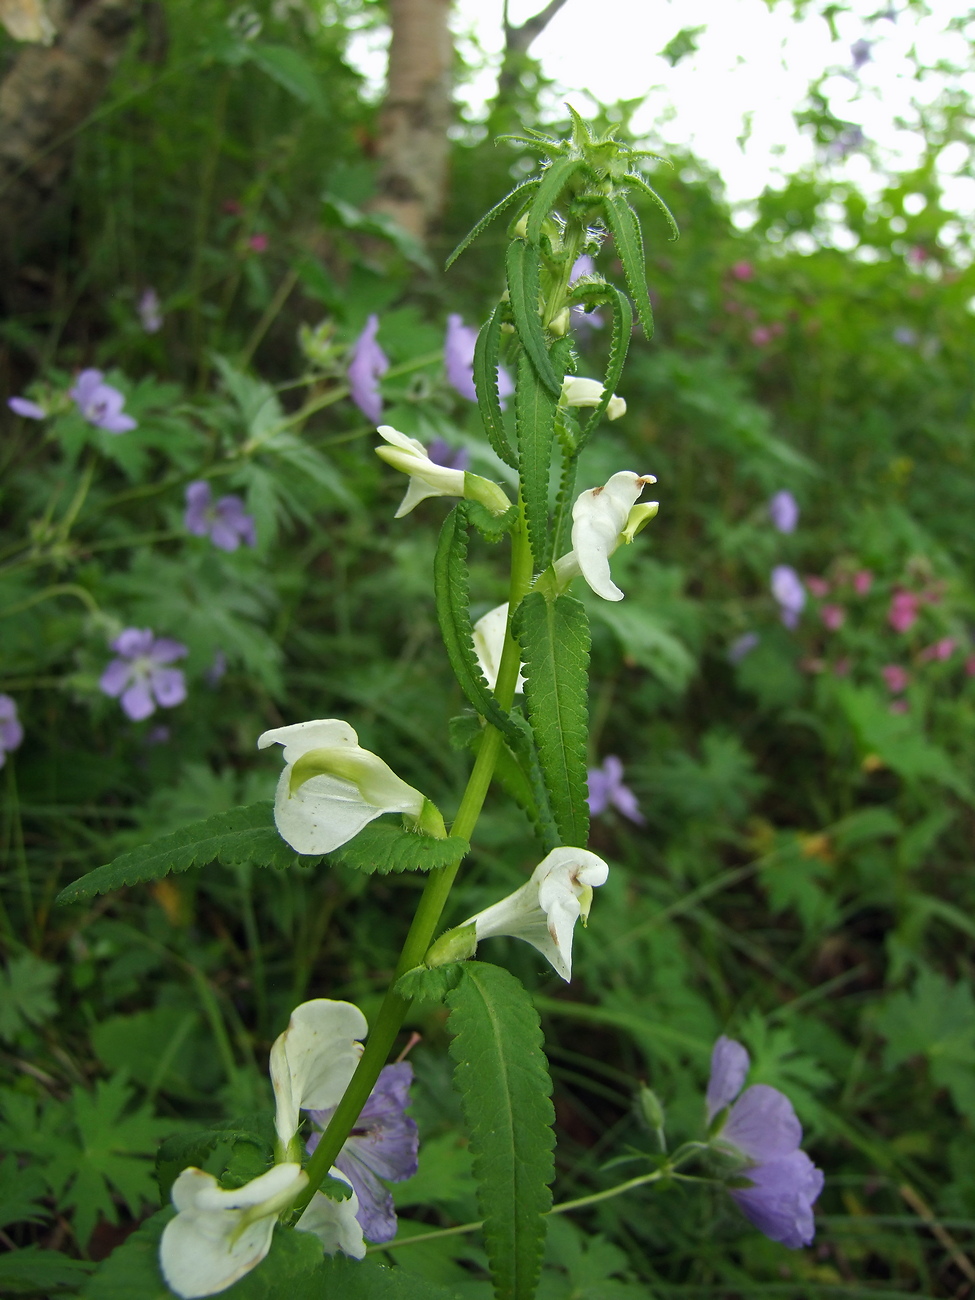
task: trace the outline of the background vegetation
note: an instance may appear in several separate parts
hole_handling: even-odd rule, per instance
[[[3,933],[0,1284],[14,1294],[70,1294],[156,1202],[152,1154],[179,1117],[206,1119],[265,1100],[267,1047],[304,996],[350,998],[370,1013],[394,963],[418,883],[408,875],[374,883],[343,867],[286,873],[212,866],[65,910],[51,906],[59,888],[129,846],[273,791],[279,762],[254,748],[262,729],[312,717],[346,717],[399,774],[448,809],[456,804],[467,759],[444,742],[462,700],[448,682],[429,581],[441,503],[393,521],[402,486],[373,455],[374,428],[347,397],[347,354],[372,312],[388,359],[384,419],[411,435],[466,447],[478,472],[501,476],[468,403],[445,382],[441,347],[448,312],[479,324],[498,291],[502,226],[490,232],[444,277],[444,254],[523,169],[519,153],[461,129],[452,145],[450,201],[439,232],[424,250],[372,213],[376,118],[345,55],[350,27],[382,16],[369,4],[331,4],[325,25],[295,4],[230,11],[218,0],[147,5],[104,103],[79,133],[66,193],[7,289],[12,310],[0,329],[4,390],[50,404],[93,365],[121,390],[139,429],[116,439],[66,408],[46,422],[1,416],[0,691],[16,700],[25,738],[0,771]],[[688,156],[652,175],[683,231],[675,244],[654,209],[644,213],[657,331],[652,344],[634,341],[623,394],[630,410],[587,454],[587,483],[625,467],[657,474],[661,516],[614,564],[628,597],[617,607],[594,600],[593,764],[619,754],[647,825],[597,818],[591,846],[613,864],[565,989],[525,946],[503,957],[537,991],[558,1093],[557,1201],[601,1188],[620,1176],[610,1163],[658,1141],[635,1103],[643,1082],[662,1100],[672,1141],[697,1133],[711,1043],[724,1031],[748,1044],[758,1078],[792,1096],[826,1180],[814,1247],[793,1253],[754,1233],[725,1201],[652,1188],[552,1224],[542,1296],[586,1300],[667,1296],[965,1296],[975,1281],[975,991],[972,851],[975,735],[973,370],[975,273],[938,189],[936,155],[965,129],[958,106],[929,123],[926,163],[871,200],[810,173],[762,196],[752,229],[733,224],[717,178]],[[438,1018],[415,1023],[420,1175],[397,1190],[405,1235],[476,1218],[472,1181]],[[187,702],[132,723],[98,685],[121,628],[142,626],[186,644]],[[501,793],[491,797],[451,924],[519,884],[534,860],[529,826]],[[227,554],[183,527],[185,485],[200,478],[245,498],[258,543]],[[488,1295],[476,1233],[389,1251],[397,1262],[473,1298]],[[777,563],[814,579],[797,628],[784,628],[768,585]],[[788,489],[802,508],[795,532],[774,528],[767,501]],[[475,572],[476,616],[504,597],[487,558]],[[493,110],[492,127],[535,112],[527,84]],[[161,299],[162,329],[146,333],[136,307],[149,286]],[[891,625],[896,594],[916,596],[909,628]],[[826,145],[835,126],[822,106],[808,118]],[[583,358],[606,347],[598,328],[578,339]],[[890,666],[910,679],[892,692]]]

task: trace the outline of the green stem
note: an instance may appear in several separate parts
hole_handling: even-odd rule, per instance
[[[430,872],[397,965],[394,976],[355,1072],[305,1169],[309,1180],[288,1217],[294,1223],[329,1172],[346,1141],[387,1060],[410,1003],[396,991],[396,982],[404,973],[420,965],[431,944],[459,868],[459,863]],[[491,781],[502,742],[501,733],[488,724],[450,834],[469,840],[474,830]],[[512,536],[510,607],[511,613],[530,586],[532,574],[531,552],[522,508],[522,517]],[[520,664],[520,650],[510,631],[510,621],[499,669],[496,694],[502,708],[511,708]]]

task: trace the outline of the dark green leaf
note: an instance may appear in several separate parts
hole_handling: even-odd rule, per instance
[[[44,1250],[37,1246],[29,1246],[23,1249],[7,1251],[0,1255],[0,1294],[7,1296],[31,1295],[49,1297],[65,1291],[76,1292],[94,1267],[90,1262],[73,1259],[55,1250]]]
[[[638,219],[623,197],[618,195],[607,197],[600,208],[613,235],[618,255],[623,265],[626,281],[645,335],[648,340],[653,336],[653,313],[646,282],[646,269],[643,243]]]
[[[602,417],[620,381],[632,332],[632,309],[628,299],[615,287],[607,285],[606,299],[613,313],[613,323],[610,353],[604,378],[604,393],[601,401],[588,418],[582,428],[576,448],[580,453],[588,442]]]
[[[424,966],[417,967],[405,973],[398,981],[396,987],[402,997],[423,1002],[443,1003],[449,991],[455,988],[460,979],[463,963],[453,962],[432,969]]]
[[[253,1176],[257,1176],[273,1163],[275,1153],[270,1143],[257,1132],[235,1126],[223,1127],[173,1135],[162,1143],[156,1156],[155,1174],[163,1204],[168,1204],[172,1184],[181,1172],[188,1167],[203,1168],[210,1154],[219,1146],[224,1144],[234,1147],[245,1145],[250,1148],[256,1164],[260,1166]]]
[[[562,192],[574,174],[580,170],[588,170],[582,158],[562,157],[554,161],[543,172],[539,186],[530,206],[527,224],[527,239],[533,246],[539,244],[543,223],[555,207]]]
[[[316,1300],[461,1300],[459,1293],[452,1288],[429,1280],[412,1271],[384,1266],[369,1260],[358,1262],[339,1254],[325,1259],[322,1270],[324,1289],[316,1295]]]
[[[460,502],[448,516],[442,527],[435,559],[435,590],[438,618],[447,653],[455,675],[467,699],[478,713],[506,734],[513,734],[509,717],[501,708],[483,676],[475,654],[469,608],[468,570],[466,561],[468,538],[468,512],[466,503]]]
[[[254,43],[249,46],[250,57],[264,72],[298,100],[322,116],[328,112],[328,105],[323,92],[323,86],[310,63],[298,50],[286,45]]]
[[[538,179],[532,178],[517,186],[487,213],[484,217],[479,220],[450,255],[445,264],[445,270],[449,268],[459,256],[493,220],[520,198],[525,202],[531,193],[540,183]]]
[[[497,1300],[531,1300],[538,1281],[545,1230],[544,1216],[551,1206],[550,1182],[554,1175],[551,1088],[537,1012],[522,984],[506,970],[479,961],[463,963],[459,983],[447,996],[456,1082],[467,1118],[485,1237]]]
[[[480,413],[484,428],[493,449],[502,460],[514,469],[518,468],[517,457],[508,440],[498,389],[498,372],[501,330],[501,307],[497,306],[479,331],[475,347],[473,363],[473,375]]]
[[[561,391],[561,377],[557,375],[548,352],[539,311],[539,254],[524,240],[514,238],[508,246],[506,268],[510,305],[522,345],[531,359],[539,378],[554,398],[558,398]]]
[[[525,663],[526,702],[543,774],[562,843],[584,847],[588,837],[587,773],[586,764],[588,665],[590,638],[587,616],[581,602],[564,595],[549,603],[541,593],[529,593],[519,607],[515,627]]]
[[[53,1015],[58,1008],[52,992],[58,977],[58,968],[28,951],[19,956],[11,958],[5,970],[0,967],[0,1039],[12,1043],[27,1024],[41,1024]]]
[[[404,829],[393,822],[376,820],[368,824],[351,840],[330,854],[329,858],[364,872],[384,874],[409,870],[431,870],[455,864],[469,852],[469,842],[459,837],[438,838]]]
[[[536,571],[547,567],[550,544],[549,521],[549,484],[557,405],[557,400],[540,380],[537,370],[526,353],[522,352],[519,358],[515,403],[522,487],[528,530]]]
[[[625,180],[635,186],[655,203],[665,216],[672,231],[671,240],[679,239],[679,229],[671,211],[659,194],[637,173],[627,173]]]
[[[58,895],[57,902],[63,904],[82,900],[126,886],[158,879],[170,873],[181,873],[194,866],[219,861],[227,865],[251,864],[284,869],[297,864],[312,865],[322,859],[316,855],[299,855],[280,837],[274,824],[272,801],[260,801],[189,825],[152,843],[127,852],[69,885]]]

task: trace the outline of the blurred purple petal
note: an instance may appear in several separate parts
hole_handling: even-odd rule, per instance
[[[624,767],[620,759],[614,755],[608,755],[604,760],[602,768],[590,769],[588,773],[588,802],[591,814],[597,815],[605,810],[610,804],[630,820],[639,825],[645,824],[645,819],[639,808],[636,796],[623,782]]]
[[[104,671],[99,681],[99,685],[102,692],[111,697],[116,698],[122,693],[129,679],[131,671],[131,663],[124,659],[118,658],[112,660]]]
[[[122,694],[121,703],[123,710],[132,721],[140,721],[152,715],[156,707],[151,695],[148,683],[145,678],[140,677]]]
[[[189,652],[187,646],[171,638],[161,637],[155,639],[147,652],[149,658],[156,664],[168,664],[178,659],[186,657]]]
[[[812,1207],[824,1186],[824,1175],[804,1152],[797,1150],[787,1156],[746,1171],[745,1175],[753,1185],[747,1188],[729,1188],[730,1194],[749,1220],[769,1238],[794,1249],[810,1244],[816,1232]]]
[[[8,399],[8,407],[23,418],[41,420],[46,418],[47,412],[38,404],[28,399],[19,396],[15,396]]]
[[[443,467],[467,471],[470,461],[470,454],[466,448],[453,448],[445,440],[438,437],[432,440],[428,447],[427,452],[429,458],[433,463]]]
[[[802,1127],[788,1098],[780,1091],[767,1085],[759,1084],[748,1088],[734,1104],[720,1135],[722,1140],[731,1143],[757,1164],[777,1160],[797,1150],[802,1138]]]
[[[150,689],[159,705],[163,707],[175,707],[186,699],[186,690],[184,674],[181,670],[170,668],[157,668],[150,671],[148,679]]]
[[[103,376],[101,371],[89,368],[79,372],[74,385],[68,390],[68,394],[80,407],[89,403],[92,396],[102,383]]]
[[[126,628],[110,644],[111,648],[124,657],[129,659],[148,654],[152,646],[154,639],[151,629]]]
[[[796,529],[800,513],[798,504],[792,493],[786,490],[781,490],[773,495],[768,504],[769,516],[774,527],[781,533],[790,534]]]
[[[733,665],[742,661],[759,643],[760,639],[757,633],[751,631],[743,634],[734,640],[727,649],[727,658]]]
[[[159,331],[163,324],[163,319],[160,302],[156,292],[152,287],[147,287],[142,294],[137,305],[137,310],[143,330],[147,333],[151,334]]]
[[[365,327],[354,345],[347,373],[352,399],[366,417],[377,424],[382,417],[382,401],[378,380],[389,369],[389,361],[376,340],[380,320],[376,314],[371,314],[368,319]]]
[[[227,658],[225,652],[221,649],[216,649],[211,666],[204,672],[204,678],[208,686],[215,689],[227,671]]]
[[[211,490],[209,485],[204,479],[188,483],[185,493],[185,497],[187,508],[184,515],[184,525],[191,534],[199,536],[206,536],[208,532],[208,510],[211,500]]]
[[[16,749],[22,742],[24,733],[23,728],[18,718],[16,702],[8,695],[0,693],[0,766],[6,753]]]
[[[749,1054],[741,1043],[722,1035],[716,1042],[711,1056],[711,1071],[706,1096],[707,1115],[709,1123],[716,1113],[732,1102],[741,1090],[750,1064]]]
[[[795,569],[787,565],[777,565],[772,569],[770,585],[773,597],[779,605],[782,622],[789,628],[794,628],[798,622],[799,615],[806,602],[806,591]]]
[[[464,324],[461,316],[457,313],[448,315],[444,349],[444,362],[448,381],[461,396],[476,403],[477,397],[473,376],[473,362],[477,333],[475,329]]]

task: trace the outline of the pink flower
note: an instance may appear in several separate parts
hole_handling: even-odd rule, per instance
[[[824,625],[828,630],[833,631],[838,630],[845,621],[846,613],[845,609],[841,606],[836,604],[829,604],[823,606],[820,611],[820,616]]]
[[[249,237],[247,241],[248,246],[254,253],[263,253],[267,250],[269,243],[269,239],[266,234],[260,233]]]
[[[864,595],[868,593],[871,587],[873,578],[872,570],[864,569],[855,573],[853,577],[852,582],[855,592],[859,595]]]
[[[917,620],[918,612],[919,598],[916,593],[904,591],[897,591],[893,595],[888,613],[888,622],[895,631],[903,633],[909,630]]]
[[[922,650],[919,657],[921,661],[946,660],[952,655],[956,645],[955,638],[947,637],[940,640]]]
[[[770,328],[763,326],[758,326],[751,331],[749,336],[752,343],[756,346],[763,346],[769,343],[773,339],[773,334]]]
[[[886,666],[881,670],[881,674],[888,688],[892,693],[897,694],[905,690],[910,681],[909,673],[900,665],[891,664]]]
[[[805,582],[808,589],[815,597],[821,598],[827,595],[830,590],[830,584],[825,578],[814,576],[807,576]]]
[[[747,281],[752,279],[755,273],[753,265],[744,259],[733,264],[730,270],[732,277],[740,281]]]

